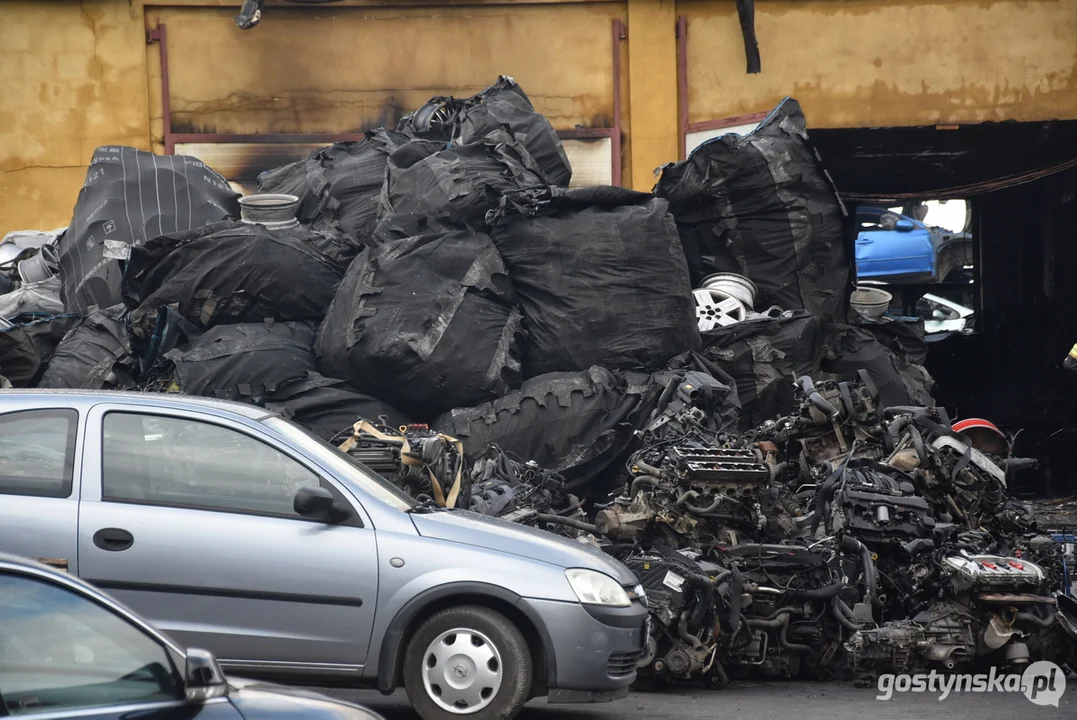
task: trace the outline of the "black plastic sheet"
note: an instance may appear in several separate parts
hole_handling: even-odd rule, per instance
[[[553,372],[585,370],[592,366],[652,370],[663,367],[671,357],[699,346],[699,338],[687,268],[673,219],[667,212],[667,201],[614,186],[563,190],[556,188],[504,197],[498,211],[491,216],[494,240],[503,256],[522,307],[528,332],[523,359],[525,378]]]
[[[844,380],[855,381],[859,370],[866,369],[880,394],[880,406],[885,407],[911,405],[929,407],[936,405],[930,393],[934,383],[926,368],[910,360],[906,353],[888,347],[865,328],[852,327],[845,330],[836,340],[834,347],[837,358],[823,362],[823,370],[842,376]]]
[[[704,356],[730,375],[735,381],[741,407],[740,426],[746,428],[754,427],[765,421],[791,413],[796,406],[793,378],[805,375],[817,378],[824,349],[824,340],[818,318],[803,312],[782,317],[752,319],[703,333]]]
[[[926,362],[928,349],[925,337],[924,320],[920,318],[898,318],[885,316],[876,321],[864,320],[859,326],[892,350],[904,354],[910,362],[922,365]]]
[[[384,215],[418,213],[432,219],[459,225],[480,226],[489,210],[496,208],[503,193],[543,187],[546,183],[532,158],[522,146],[502,129],[497,129],[466,145],[455,145],[428,155],[430,141],[416,141],[403,146],[389,157],[385,182],[380,199]]]
[[[623,457],[633,443],[635,432],[651,412],[664,385],[648,375],[628,372],[614,373],[598,366],[582,372],[549,374],[528,380],[519,389],[491,402],[471,408],[456,408],[434,421],[435,429],[461,440],[470,462],[484,453],[491,444],[563,475],[572,489],[586,493],[600,476]]]
[[[26,313],[7,320],[15,327],[0,330],[0,373],[15,387],[35,387],[41,377],[57,346],[69,328],[79,320],[74,314],[52,315],[45,313]]]
[[[558,136],[546,118],[535,110],[530,100],[523,90],[512,78],[500,76],[494,84],[471,98],[434,97],[420,109],[402,119],[398,129],[415,137],[431,138],[458,144],[469,144],[500,128],[520,143],[531,157],[547,182],[559,186],[567,186],[571,178],[571,166]]]
[[[159,156],[129,147],[107,146],[95,150],[67,232],[58,241],[63,304],[68,311],[85,313],[91,306],[108,307],[121,300],[121,262],[129,257],[131,250],[160,235],[181,233],[239,215],[238,196],[223,178],[196,158],[176,155]]]
[[[342,382],[312,374],[306,380],[289,385],[275,393],[265,404],[266,409],[278,413],[309,430],[325,440],[329,440],[343,430],[351,427],[360,419],[396,427],[411,421],[397,409],[378,399],[360,392]]]
[[[313,324],[300,322],[274,322],[221,325],[208,330],[186,348],[172,350],[164,356],[175,365],[175,377],[181,391],[191,394],[234,400],[259,398],[269,396],[290,384],[303,380],[316,371],[313,349],[316,328]]]
[[[127,309],[121,304],[97,310],[80,320],[63,338],[57,347],[37,387],[46,388],[111,389],[125,387],[132,383],[138,370],[138,363],[134,356],[126,320]]]
[[[777,305],[786,310],[805,309],[826,322],[843,323],[847,310],[852,261],[845,238],[845,211],[831,181],[809,141],[803,114],[797,101],[787,98],[752,132],[744,136],[728,134],[709,140],[695,149],[686,161],[666,165],[656,186],[656,195],[668,199],[679,228],[694,287],[714,272],[733,272],[748,276],[758,286],[757,308]]]
[[[320,328],[316,347],[321,373],[347,381],[364,392],[373,393],[418,419],[429,419],[448,408],[488,401],[520,385],[519,344],[523,323],[503,261],[489,236],[467,230],[433,230],[417,236],[393,241],[368,250],[353,262]]]
[[[344,274],[344,263],[322,252],[325,236],[301,227],[273,231],[263,226],[224,221],[182,234],[159,237],[133,251],[123,282],[123,301],[131,310],[132,333],[142,342],[152,337],[162,308],[170,308],[203,330],[218,325],[274,319],[285,320],[320,320],[324,315]]]
[[[321,229],[339,229],[361,244],[367,244],[377,222],[378,208],[377,200],[383,183],[389,154],[410,140],[405,134],[379,129],[367,132],[364,140],[341,142],[318,150],[303,160],[261,173],[258,178],[259,192],[293,194],[301,199],[296,215],[300,222]]]

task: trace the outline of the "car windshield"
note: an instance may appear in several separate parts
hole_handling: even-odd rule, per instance
[[[369,468],[325,441],[320,437],[289,421],[279,417],[269,417],[264,422],[283,433],[332,467],[334,471],[349,478],[378,500],[398,510],[409,510],[418,504],[415,500]]]

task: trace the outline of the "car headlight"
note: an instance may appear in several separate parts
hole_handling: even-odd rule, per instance
[[[588,604],[621,607],[631,606],[631,601],[624,589],[612,578],[597,571],[585,569],[568,569],[565,574],[573,591],[581,603]]]

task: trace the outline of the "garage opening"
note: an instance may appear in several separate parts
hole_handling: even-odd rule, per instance
[[[1016,436],[1013,454],[1040,458],[1045,472],[1026,474],[1017,494],[1059,496],[1077,494],[1077,375],[1063,368],[1063,361],[1077,337],[1077,121],[1036,123],[1006,123],[951,127],[811,130],[811,136],[850,211],[856,208],[856,234],[861,283],[876,283],[894,294],[894,307],[929,321],[950,322],[970,310],[969,332],[951,332],[929,344],[927,366],[936,381],[935,396],[954,418],[983,417]],[[933,256],[901,267],[896,249],[876,253],[882,271],[873,273],[870,254],[863,251],[874,232],[909,236],[921,226],[945,228],[948,240],[932,247]]]

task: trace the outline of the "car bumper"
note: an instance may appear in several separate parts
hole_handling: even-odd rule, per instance
[[[646,636],[647,608],[639,601],[634,601],[631,606],[624,608],[593,607],[575,603],[527,599],[526,603],[543,622],[548,638],[546,652],[554,655],[555,677],[548,677],[549,702],[601,702],[624,697],[636,676],[636,663],[641,654]]]

